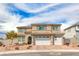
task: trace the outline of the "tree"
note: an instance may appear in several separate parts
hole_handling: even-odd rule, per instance
[[[17,33],[13,32],[15,31],[9,31],[11,32],[7,32],[6,35],[7,39],[10,39],[11,41],[11,46],[12,44],[14,39],[17,38]]]

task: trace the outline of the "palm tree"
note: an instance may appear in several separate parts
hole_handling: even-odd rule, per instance
[[[11,41],[11,46],[12,44],[14,39],[17,38],[17,33],[13,32],[15,31],[9,31],[11,32],[7,32],[6,35],[7,39],[10,39]]]

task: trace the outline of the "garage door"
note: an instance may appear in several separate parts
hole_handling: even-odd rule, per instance
[[[49,36],[36,36],[35,41],[37,46],[38,45],[50,45],[50,41]]]
[[[62,45],[63,43],[63,42],[62,38],[55,38],[54,41],[55,45]]]

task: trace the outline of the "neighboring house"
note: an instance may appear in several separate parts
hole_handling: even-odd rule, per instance
[[[61,31],[60,27],[61,29],[61,24],[32,24],[30,27],[24,26],[17,27],[18,33],[18,42],[20,43],[24,43],[36,45],[62,45],[63,43],[62,35],[63,37],[64,33]]]
[[[74,24],[71,26],[65,29],[64,28],[65,33],[64,37],[66,38],[64,39],[69,39],[70,40],[70,44],[74,44],[73,43],[77,45],[79,45],[79,22],[75,23],[77,24]]]
[[[4,39],[2,37],[1,39],[0,37],[0,41],[2,44]]]

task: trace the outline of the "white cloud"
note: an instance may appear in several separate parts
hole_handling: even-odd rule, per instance
[[[38,16],[28,18],[22,19],[20,21],[20,16],[18,15],[12,15],[6,11],[6,5],[4,4],[0,4],[0,20],[3,20],[4,22],[5,23],[0,23],[1,27],[2,25],[2,29],[0,29],[0,31],[6,31],[15,30],[16,32],[16,26],[22,26],[29,25],[33,23],[40,23],[49,22],[49,23],[53,22],[51,23],[56,22],[54,23],[58,22],[62,22],[64,19],[64,17],[67,22],[61,24],[64,24],[62,25],[62,29],[63,29],[78,21],[79,19],[78,15],[76,14],[79,13],[79,4],[75,4],[74,6],[74,4],[71,6],[69,6],[65,8],[60,8],[59,10],[53,11],[52,9],[52,12],[48,12],[43,14],[39,14]],[[22,10],[24,11],[28,10],[27,11],[35,13],[43,11],[50,7],[54,7],[53,6],[58,4],[51,4],[47,6],[43,6],[42,8],[38,8],[35,10],[31,10],[27,7],[26,9],[24,4],[23,6],[21,3],[21,5],[19,4],[20,5],[15,4],[16,6],[17,7]]]
[[[11,30],[15,30],[15,26],[20,19],[20,17],[19,19],[20,15],[19,17],[15,15],[16,16],[13,16],[6,11],[6,5],[4,4],[0,4],[0,26],[2,26],[2,29],[0,29],[0,32],[10,31]]]
[[[64,20],[68,21],[66,23],[62,23],[62,29],[63,29],[69,26],[78,21],[79,18],[78,15],[74,15],[79,12],[78,9],[79,11],[79,4],[72,4],[72,5],[65,8],[62,8],[58,10],[54,11],[53,11],[49,13],[39,14],[41,15],[34,17],[26,19],[28,18],[26,18],[21,21],[20,26],[21,24],[24,25],[28,25],[34,23],[39,23],[43,22],[41,23],[46,22],[50,22],[48,23],[53,22],[60,22],[61,20],[61,22],[65,19],[63,18],[67,18]],[[41,7],[39,10],[42,11]],[[48,7],[49,9],[52,5]],[[20,6],[20,8],[21,8],[21,7]],[[44,9],[43,8],[43,10],[44,10]],[[32,10],[32,12],[33,12],[33,11]],[[35,12],[36,12],[36,11],[35,10]],[[76,20],[76,21],[75,22],[75,20]]]
[[[37,13],[47,9],[47,8],[52,7],[56,5],[58,5],[58,2],[57,4],[55,3],[51,4],[50,2],[50,4],[41,6],[40,9],[38,6],[37,8],[33,6],[29,7],[28,5],[22,4],[14,4],[16,7],[26,12]],[[31,8],[32,7],[34,8]]]

